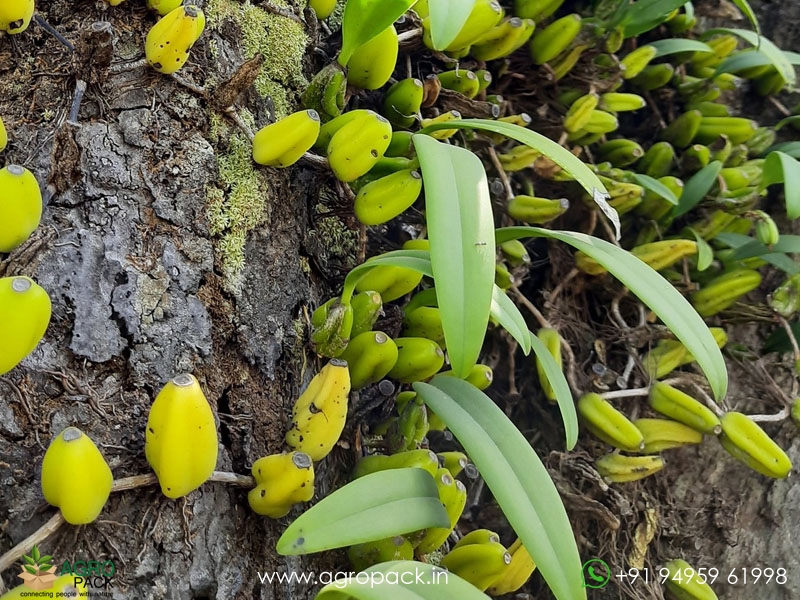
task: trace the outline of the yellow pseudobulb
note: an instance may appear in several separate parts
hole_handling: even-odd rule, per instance
[[[51,303],[46,291],[26,276],[0,278],[0,375],[7,373],[31,353],[42,338],[48,326],[51,314]]]
[[[217,463],[218,441],[215,420],[211,409],[196,378],[190,374],[183,374],[175,377],[162,388],[151,407],[147,423],[145,447],[146,458],[157,476],[163,494],[171,499],[182,497],[202,485],[212,474]]]
[[[42,213],[42,196],[37,180],[31,172],[23,167],[11,164],[0,170],[0,252],[10,252],[27,240],[39,224]]]
[[[30,22],[34,12],[34,0],[2,0],[0,3],[0,30],[10,34],[17,34],[26,30]]]
[[[66,521],[75,525],[90,523],[96,519],[102,510],[110,494],[113,482],[113,477],[110,469],[102,455],[91,439],[80,430],[74,427],[67,427],[51,443],[45,454],[42,465],[42,491],[47,502],[59,508]]]
[[[188,58],[190,50],[203,32],[205,25],[205,16],[201,9],[193,5],[184,5],[176,8],[158,21],[148,32],[145,43],[145,52],[148,64],[158,71],[165,74],[172,74],[178,70],[184,65]]]

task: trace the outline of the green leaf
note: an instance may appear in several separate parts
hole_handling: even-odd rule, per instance
[[[767,55],[753,48],[737,52],[728,57],[719,64],[714,75],[724,72],[729,72],[734,73],[749,68],[767,65],[771,65],[774,62]],[[788,51],[783,51],[783,55],[791,65],[800,65],[800,54]]]
[[[517,307],[513,302],[499,286],[495,285],[493,290],[493,294],[491,312],[491,317],[497,321],[518,343],[526,356],[531,352],[531,336],[524,318]]]
[[[25,555],[22,556],[23,560],[29,565],[34,565],[37,563],[36,562],[32,557]]]
[[[791,254],[800,253],[800,235],[785,234],[781,234],[777,243],[772,246],[772,252],[781,252]]]
[[[33,567],[28,565],[24,565],[24,569],[29,573],[33,575],[38,575],[38,571],[37,569]]]
[[[778,122],[774,127],[775,130],[778,131],[786,125],[791,124],[800,124],[800,115],[796,115],[787,117]]]
[[[417,0],[347,0],[345,7],[342,24],[342,48],[337,59],[340,65],[346,66],[355,50],[359,47],[372,39],[395,22],[402,15],[415,4]]]
[[[622,23],[624,26],[624,36],[628,38],[637,36],[654,28],[665,21],[672,11],[679,8],[685,4],[687,0],[639,0],[628,7],[622,19]]]
[[[489,189],[485,171],[479,158],[469,150],[440,142],[427,135],[416,135],[412,137],[419,161],[425,190],[426,220],[430,245],[430,256],[444,335],[452,368],[458,377],[465,377],[477,361],[482,347],[491,309],[495,269],[494,225]]]
[[[733,254],[733,260],[744,260],[748,258],[758,257],[781,269],[790,274],[800,273],[800,266],[785,253],[800,253],[800,236],[790,235],[782,235],[777,243],[770,248],[754,238],[739,234],[729,233],[720,233],[715,239],[737,250]]]
[[[345,304],[349,304],[356,285],[360,278],[372,269],[378,266],[394,266],[412,269],[420,272],[427,276],[433,277],[428,250],[395,250],[373,257],[351,270],[345,278],[343,289],[342,300]]]
[[[787,256],[782,251],[776,252],[777,248],[784,238],[789,238],[785,246],[791,248],[794,243],[791,238],[798,236],[781,236],[781,240],[771,249],[754,238],[740,234],[723,232],[717,235],[714,239],[738,250],[734,255],[734,259],[742,260],[746,258],[758,257],[789,274],[793,275],[800,272],[800,266],[794,260]],[[789,252],[797,252],[790,249]]]
[[[697,40],[693,40],[684,38],[671,38],[648,43],[648,45],[655,47],[657,51],[655,58],[658,58],[682,52],[705,52],[712,53],[713,49],[706,44]]]
[[[673,216],[676,218],[685,214],[695,207],[706,195],[715,183],[717,177],[723,166],[720,161],[714,161],[693,175],[685,184],[676,208],[674,210]]]
[[[786,142],[775,144],[768,149],[768,152],[782,152],[796,159],[800,159],[800,141],[794,141],[792,142]]]
[[[800,162],[788,154],[778,151],[773,151],[766,157],[763,167],[761,188],[765,189],[770,185],[776,183],[783,183],[787,217],[792,220],[800,217]]]
[[[565,428],[567,450],[571,450],[576,446],[579,429],[575,404],[568,384],[560,366],[556,362],[545,345],[533,332],[529,332],[532,348],[537,358],[540,362],[545,372],[556,398]]]
[[[725,397],[728,384],[727,373],[723,357],[714,339],[703,320],[680,293],[664,278],[632,254],[606,241],[577,232],[561,231],[532,227],[510,227],[496,230],[497,244],[513,239],[528,237],[545,237],[560,240],[584,252],[604,267],[655,313],[692,354],[704,372],[717,400]]]
[[[496,404],[487,396],[469,383],[453,377],[436,376],[429,383],[415,382],[413,388],[423,400],[446,424],[480,472],[508,521],[530,554],[557,600],[577,600],[587,598],[582,584],[581,561],[570,523],[560,497],[546,469],[527,440]]]
[[[762,34],[761,33],[760,26],[756,16],[752,8],[749,3],[745,0],[732,0],[735,5],[739,8],[744,15],[750,22],[758,35]]]
[[[694,229],[688,228],[695,238],[697,245],[697,270],[701,272],[704,271],[712,264],[714,256],[713,250],[706,240],[699,235]]]
[[[438,301],[436,297],[436,292],[434,287],[430,287],[419,291],[415,293],[403,309],[405,314],[409,314],[420,307],[438,307]]]
[[[39,550],[36,544],[34,544],[32,548],[31,557],[38,563],[39,560],[41,555]]]
[[[605,187],[596,174],[585,164],[568,150],[557,143],[542,135],[514,124],[482,119],[464,119],[429,125],[419,132],[426,133],[442,129],[475,129],[493,132],[508,137],[537,150],[546,156],[558,165],[579,183],[589,194],[603,212],[615,226],[617,239],[620,235],[620,225],[618,213],[606,201],[610,196]]]
[[[431,37],[433,48],[440,51],[444,50],[456,37],[461,30],[474,6],[476,0],[428,0]]]
[[[643,174],[634,173],[633,176],[637,183],[647,190],[652,192],[667,200],[669,202],[674,205],[678,205],[678,199],[672,191],[672,190],[656,179]]]
[[[320,590],[315,600],[343,600],[352,598],[359,600],[488,600],[488,597],[471,584],[454,574],[430,564],[413,561],[390,561],[377,564],[363,571],[364,576],[357,578],[348,578],[346,582],[332,582]]]
[[[754,49],[748,49],[742,51],[736,52],[724,59],[716,68],[715,75],[726,72],[731,73],[736,73],[740,71],[754,67],[768,65],[772,64],[771,59],[764,54]]]
[[[40,571],[46,571],[53,567],[52,566],[52,565],[46,562],[44,563],[39,565],[39,567],[38,567]]]
[[[794,88],[796,81],[796,76],[793,65],[783,51],[767,38],[752,31],[733,28],[718,28],[709,30],[704,33],[703,37],[707,39],[715,34],[724,33],[732,34],[742,38],[768,57],[770,61],[782,76],[790,88]]]
[[[800,253],[800,236],[788,234],[780,235],[779,241],[770,248],[756,239],[745,236],[741,236],[749,241],[739,246],[733,257],[734,259],[739,260],[754,257],[762,257],[765,255],[773,253]],[[723,242],[730,234],[726,233],[723,237]]]
[[[39,561],[40,564],[45,563],[49,563],[52,559],[53,557],[50,555],[45,555],[40,558]]]
[[[791,51],[783,51],[784,55],[791,65],[800,65],[800,53],[795,52]]]
[[[409,468],[378,472],[356,479],[326,497],[299,516],[286,530],[277,542],[276,551],[282,555],[299,555],[348,546],[411,532],[430,527],[449,527],[449,518],[440,500],[435,482],[428,472],[417,468]]]
[[[433,277],[429,252],[422,250],[399,250],[385,253],[370,259],[352,270],[346,277],[342,298],[349,302],[357,281],[375,266],[395,266],[413,269],[429,277]],[[527,325],[519,310],[498,286],[493,285],[493,292],[490,316],[511,335],[520,345],[526,355],[530,352],[530,343]],[[419,293],[431,292],[435,294],[435,287]]]

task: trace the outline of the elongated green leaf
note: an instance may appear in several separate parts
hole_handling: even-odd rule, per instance
[[[494,132],[515,140],[537,150],[546,156],[574,178],[589,194],[602,211],[615,226],[617,239],[620,235],[620,224],[619,217],[615,209],[609,205],[606,199],[610,197],[608,191],[595,173],[585,164],[564,147],[542,135],[511,123],[481,119],[464,119],[433,124],[422,129],[420,133],[426,133],[442,129],[475,129]]]
[[[706,240],[701,237],[694,229],[688,228],[690,232],[694,235],[697,245],[697,270],[701,272],[705,270],[712,264],[714,256],[713,250]]]
[[[500,287],[496,285],[494,285],[491,309],[491,317],[499,323],[519,344],[525,355],[529,354],[531,350],[531,336],[524,318],[517,307]]]
[[[37,575],[39,570],[29,565],[24,565],[24,569],[29,573],[33,575]]]
[[[754,67],[763,66],[772,64],[771,59],[764,54],[754,49],[747,49],[733,54],[725,58],[717,67],[715,74],[724,73],[737,73],[740,71]]]
[[[25,562],[29,565],[34,565],[37,563],[36,562],[32,557],[25,555],[23,555],[23,558]]]
[[[34,544],[32,548],[32,552],[31,555],[34,560],[38,563],[40,558],[40,552],[36,544]]]
[[[733,256],[734,260],[741,260],[754,257],[761,257],[773,253],[787,253],[789,254],[800,253],[800,236],[796,235],[786,234],[781,235],[778,242],[771,247],[769,247],[754,238],[739,234],[723,233],[722,242],[737,249]]]
[[[800,217],[800,162],[786,153],[777,151],[768,154],[764,163],[761,188],[764,189],[773,183],[783,183],[787,217],[792,220]]]
[[[790,88],[794,88],[796,81],[796,75],[793,66],[783,51],[767,38],[749,30],[730,28],[717,28],[706,31],[703,37],[707,38],[719,33],[727,33],[739,36],[753,46],[757,47],[760,52],[767,56],[786,82]]]
[[[479,591],[476,587],[452,573],[430,564],[413,561],[390,561],[377,564],[361,572],[358,576],[349,578],[345,581],[330,583],[321,589],[315,600],[343,600],[351,598],[357,600],[488,600],[488,596]]]
[[[735,73],[745,69],[755,67],[767,65],[771,65],[773,62],[767,55],[753,48],[734,53],[722,61],[717,67],[715,75],[724,72],[728,72]],[[793,52],[783,51],[783,55],[791,65],[800,65],[800,54]]]
[[[434,49],[442,51],[453,41],[461,30],[475,4],[475,0],[428,0],[431,36],[431,41]]]
[[[421,290],[415,293],[403,309],[406,314],[409,314],[418,308],[423,307],[438,307],[438,300],[436,296],[435,288],[431,287],[426,289]]]
[[[756,239],[748,236],[737,233],[732,234],[722,232],[720,240],[723,244],[727,244],[736,250],[731,257],[731,260],[743,260],[747,258],[753,258],[757,256],[763,256],[770,253],[769,249],[763,244]],[[740,246],[729,244],[727,240],[729,235],[737,236],[735,240],[743,242]]]
[[[771,253],[760,255],[760,258],[765,261],[788,274],[792,275],[800,273],[800,266],[796,261],[782,253]]]
[[[720,161],[714,161],[693,175],[685,184],[677,206],[674,210],[674,217],[678,217],[688,212],[696,206],[705,196],[709,192],[716,180],[723,165]]]
[[[349,302],[358,280],[370,270],[378,266],[395,266],[412,269],[433,278],[429,252],[422,250],[398,250],[379,255],[360,265],[351,271],[346,278],[342,297],[344,301]],[[518,342],[526,355],[530,352],[530,343],[528,329],[523,317],[516,306],[496,284],[494,283],[490,315],[498,324],[508,331],[511,336]],[[421,294],[428,292],[435,295],[435,287],[415,295],[415,299]],[[438,299],[431,304],[438,306]]]
[[[606,241],[577,232],[559,231],[533,227],[510,227],[496,230],[496,240],[498,244],[513,239],[528,237],[545,237],[560,240],[584,252],[603,266],[655,313],[692,354],[704,372],[717,399],[722,399],[726,395],[728,382],[725,362],[713,337],[702,319],[683,296],[664,278],[632,254]]]
[[[706,44],[697,40],[693,40],[684,38],[671,38],[648,43],[648,45],[655,47],[657,50],[656,58],[683,52],[713,52],[713,49]]]
[[[430,527],[449,527],[449,518],[440,501],[435,481],[427,471],[413,468],[378,472],[358,478],[324,498],[301,515],[289,526],[277,542],[276,551],[282,555],[299,555],[348,546],[411,532]]]
[[[488,323],[492,300],[495,266],[494,224],[487,178],[480,159],[470,150],[442,143],[427,135],[416,135],[412,137],[419,161],[425,188],[426,220],[430,245],[430,256],[444,335],[452,368],[457,376],[465,377],[478,359]]]
[[[733,260],[742,260],[755,257],[762,257],[774,253],[800,253],[800,236],[786,234],[779,237],[779,241],[770,248],[756,239],[746,236],[737,237],[737,240],[742,240],[743,244],[738,246],[732,256]],[[742,234],[736,234],[724,233],[722,241],[727,244],[730,236],[739,236]]]
[[[768,153],[775,152],[782,152],[796,159],[800,159],[800,141],[796,141],[792,142],[786,142],[775,144],[768,149]]]
[[[670,13],[674,10],[681,7],[686,2],[679,0],[639,0],[628,7],[622,20],[624,27],[624,34],[626,38],[633,37],[650,30],[654,28],[666,20]]]
[[[796,115],[787,117],[778,122],[773,128],[777,131],[787,125],[792,124],[800,124],[800,115]]]
[[[587,598],[582,584],[581,562],[571,527],[559,495],[546,469],[526,439],[490,398],[469,383],[452,377],[435,376],[430,384],[419,382],[413,384],[414,389],[424,401],[447,425],[478,469],[512,527],[533,559],[557,600],[578,600]]]
[[[772,252],[780,252],[794,254],[800,254],[800,235],[785,234],[781,234],[778,242],[772,246]]]
[[[784,55],[789,62],[791,64],[796,66],[800,64],[800,53],[795,52],[791,51],[783,51]]]
[[[734,259],[741,260],[752,257],[758,257],[789,274],[793,275],[800,272],[800,266],[792,259],[782,252],[775,252],[775,245],[772,250],[757,240],[746,235],[723,232],[714,237],[716,240],[738,250],[734,254]],[[795,236],[781,236],[781,238],[786,237],[797,237]],[[793,252],[790,248],[788,251]]]
[[[342,24],[342,49],[337,59],[340,65],[346,66],[355,50],[360,46],[371,40],[388,27],[416,3],[416,0],[347,0],[345,7]]]
[[[373,268],[380,266],[394,266],[412,269],[420,272],[427,276],[433,277],[431,268],[429,252],[422,250],[395,250],[373,257],[351,270],[345,278],[342,297],[343,302],[349,303],[358,280]]]
[[[735,5],[739,8],[745,17],[749,20],[753,27],[756,33],[759,35],[761,34],[760,26],[754,11],[750,5],[747,0],[732,0]]]
[[[678,205],[678,199],[672,191],[672,190],[656,179],[643,174],[634,173],[634,178],[639,185],[665,199],[673,205]]]
[[[567,450],[571,450],[576,446],[579,429],[576,410],[574,401],[568,384],[560,366],[556,362],[548,350],[546,345],[531,331],[530,336],[532,348],[537,358],[540,362],[545,372],[556,398],[565,428]]]

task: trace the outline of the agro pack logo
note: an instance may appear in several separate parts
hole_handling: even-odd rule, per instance
[[[51,555],[42,555],[38,547],[34,544],[29,555],[23,555],[22,571],[19,576],[23,581],[23,587],[40,593],[37,596],[55,598],[86,597],[90,589],[96,592],[106,591],[110,588],[116,571],[114,562],[110,560],[101,561],[80,559],[72,562],[66,559],[58,570]]]
[[[115,565],[113,561],[109,560],[102,561],[94,560],[77,560],[71,563],[67,559],[62,565],[58,575],[62,576],[67,575],[72,575],[76,587],[92,590],[108,590],[111,586],[113,577],[115,573]]]
[[[23,580],[24,587],[36,591],[48,590],[52,588],[57,578],[55,574],[56,567],[51,564],[53,556],[41,554],[36,544],[34,544],[29,555],[23,555],[22,573],[18,576]]]

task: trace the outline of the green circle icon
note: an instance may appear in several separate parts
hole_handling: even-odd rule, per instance
[[[605,587],[611,578],[611,569],[605,561],[595,558],[588,561],[583,564],[583,587],[599,589]]]

